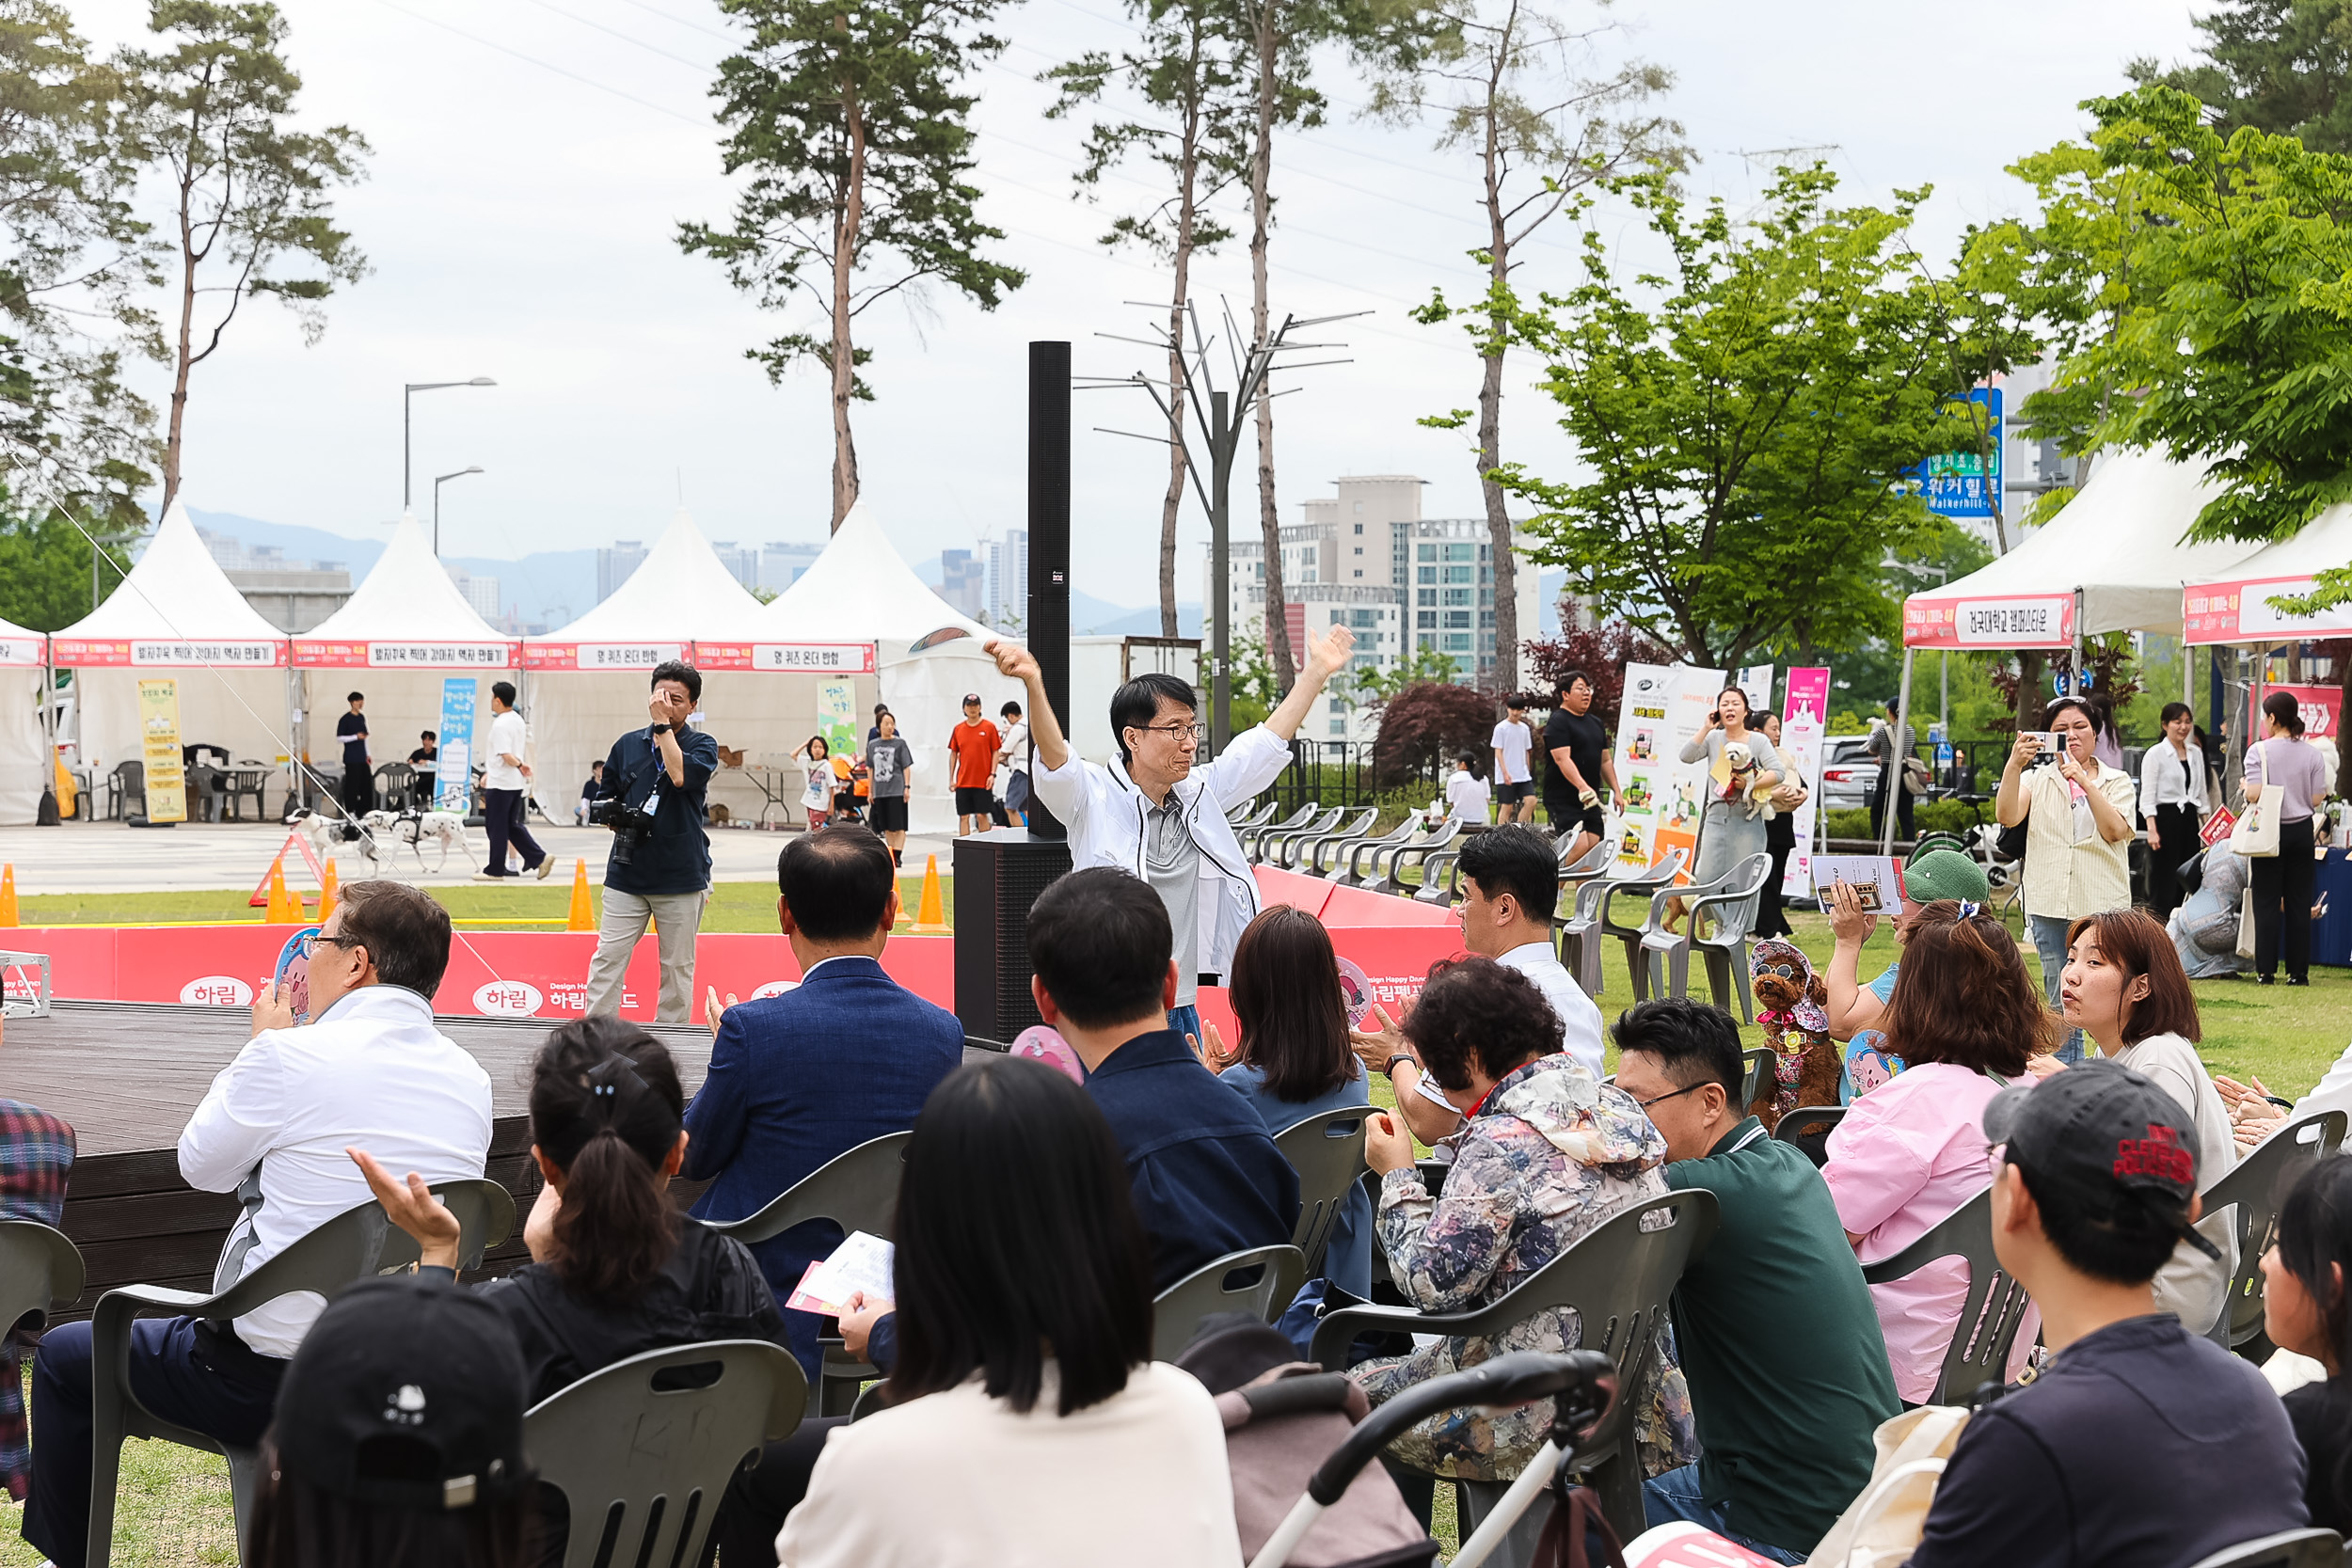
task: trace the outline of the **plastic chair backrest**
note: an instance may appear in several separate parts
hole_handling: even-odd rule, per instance
[[[1876,1286],[1899,1279],[1940,1259],[1958,1256],[1967,1262],[1968,1291],[1928,1402],[1964,1405],[1979,1387],[2007,1383],[2009,1357],[2027,1303],[2025,1289],[2000,1268],[1993,1250],[1989,1185],[1902,1251],[1863,1269],[1866,1281]]]
[[[806,1399],[802,1370],[787,1350],[763,1340],[723,1340],[648,1352],[613,1364],[554,1394],[526,1413],[525,1448],[542,1481],[565,1494],[570,1528],[563,1560],[565,1568],[698,1562],[729,1482],[746,1458],[796,1429]]]
[[[1744,1069],[1741,1102],[1737,1111],[1744,1116],[1746,1107],[1754,1104],[1773,1074],[1775,1053],[1768,1048],[1756,1048],[1743,1051]]]
[[[58,1229],[29,1219],[0,1219],[0,1335],[31,1314],[43,1323],[52,1307],[68,1307],[80,1297],[86,1278],[83,1259],[74,1243]]]
[[[1331,1236],[1364,1171],[1365,1125],[1372,1111],[1367,1107],[1315,1116],[1292,1124],[1275,1136],[1274,1143],[1299,1177],[1301,1210],[1292,1242],[1303,1255],[1306,1278],[1321,1277]]]
[[[217,1321],[238,1317],[269,1301],[297,1291],[313,1291],[330,1298],[358,1280],[418,1261],[421,1248],[412,1237],[391,1226],[381,1205],[371,1199],[320,1225],[237,1281],[227,1282],[233,1256],[242,1256],[234,1231],[215,1272],[215,1293],[208,1302],[189,1307],[189,1314]],[[502,1243],[513,1231],[516,1203],[501,1184],[484,1178],[433,1184],[431,1190],[461,1223],[460,1269],[478,1268],[486,1250]]]
[[[1739,863],[1718,882],[1721,891],[1703,900],[1692,900],[1691,909],[1697,912],[1702,903],[1714,912],[1714,927],[1708,936],[1693,938],[1696,946],[1736,949],[1753,927],[1757,909],[1757,897],[1771,873],[1772,857],[1760,852]]]
[[[2234,1204],[2233,1232],[2237,1241],[2237,1259],[2225,1307],[2209,1337],[2225,1349],[2252,1340],[2262,1332],[2264,1318],[2261,1259],[2274,1239],[2278,1208],[2286,1192],[2312,1165],[2339,1152],[2351,1117],[2339,1109],[2307,1116],[2273,1132],[2202,1195],[2202,1212],[2209,1214]]]
[[[825,1219],[839,1225],[845,1232],[862,1230],[888,1241],[894,1234],[897,1198],[911,1132],[899,1132],[874,1138],[849,1149],[818,1168],[754,1214],[740,1220],[713,1224],[710,1227],[747,1245],[762,1242],[809,1220]]]
[[[1793,1144],[1819,1167],[1826,1164],[1826,1141],[1830,1132],[1846,1117],[1849,1106],[1799,1106],[1787,1113],[1774,1127],[1773,1134],[1777,1139]]]
[[[2339,1568],[2346,1560],[2344,1540],[2334,1530],[2323,1528],[2311,1528],[2265,1537],[2207,1556],[2189,1568]]]
[[[1171,1361],[1188,1345],[1202,1320],[1221,1312],[1247,1311],[1270,1323],[1285,1308],[1306,1279],[1304,1257],[1296,1246],[1279,1245],[1235,1252],[1216,1259],[1162,1291],[1154,1300],[1153,1360]]]

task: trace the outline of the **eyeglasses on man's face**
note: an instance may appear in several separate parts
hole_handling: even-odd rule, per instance
[[[1645,1112],[1657,1104],[1692,1092],[1707,1085],[1704,1082],[1677,1089],[1647,1100],[1637,1100],[1636,1104]]]
[[[1166,724],[1157,724],[1136,727],[1150,733],[1162,734],[1180,743],[1186,739],[1198,741],[1205,737],[1206,726],[1198,722],[1174,722]]]
[[[306,961],[312,958],[319,945],[326,944],[346,949],[357,944],[342,935],[330,935],[324,932],[307,934],[301,939],[298,953]]]

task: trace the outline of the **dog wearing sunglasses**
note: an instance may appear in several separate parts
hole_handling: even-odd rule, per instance
[[[1756,942],[1751,955],[1751,979],[1757,1010],[1757,1021],[1775,1057],[1773,1078],[1748,1109],[1769,1129],[1775,1128],[1783,1116],[1800,1106],[1834,1106],[1838,1104],[1843,1052],[1830,1035],[1825,984],[1801,950],[1784,940],[1769,939]]]

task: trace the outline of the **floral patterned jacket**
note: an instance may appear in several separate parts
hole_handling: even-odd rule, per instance
[[[1531,1061],[1501,1081],[1463,1132],[1441,1195],[1432,1199],[1415,1168],[1391,1171],[1383,1178],[1375,1223],[1402,1291],[1424,1312],[1458,1312],[1492,1302],[1533,1275],[1629,1202],[1666,1193],[1664,1140],[1632,1099],[1564,1053]],[[1410,1468],[1443,1476],[1493,1481],[1515,1479],[1541,1447],[1550,1417],[1549,1402],[1498,1414],[1474,1409],[1442,1412],[1396,1439],[1389,1453]],[[1573,1308],[1548,1308],[1496,1338],[1458,1337],[1439,1340],[1403,1358],[1366,1363],[1351,1372],[1375,1404],[1415,1385],[1517,1350],[1563,1351],[1581,1343],[1581,1323]],[[1686,1386],[1662,1336],[1649,1386],[1651,1406],[1638,1418],[1645,1469],[1650,1474],[1693,1461],[1697,1449]]]

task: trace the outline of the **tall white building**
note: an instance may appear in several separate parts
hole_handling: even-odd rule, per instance
[[[615,540],[612,546],[597,549],[597,602],[601,603],[624,583],[646,556],[646,550],[641,540]]]
[[[1416,647],[1452,656],[1464,684],[1491,673],[1495,664],[1494,563],[1485,517],[1427,519],[1420,515],[1422,480],[1411,475],[1368,475],[1339,478],[1336,495],[1304,502],[1305,521],[1281,530],[1282,573],[1294,648],[1306,628],[1346,623],[1356,634],[1355,669],[1391,670]],[[1259,540],[1231,541],[1232,578],[1223,595],[1207,577],[1213,562],[1204,558],[1204,607],[1225,602],[1237,635],[1248,636],[1263,627],[1265,610],[1263,546]],[[1345,693],[1327,695],[1302,735],[1329,739],[1368,739],[1377,722]],[[1540,607],[1538,572],[1522,560],[1516,594],[1521,637],[1536,636]]]
[[[761,552],[757,547],[739,546],[735,541],[711,541],[711,549],[723,567],[747,590],[760,586]]]
[[[988,623],[999,626],[1025,626],[1028,609],[1028,532],[1025,530],[1008,530],[1001,540],[986,543],[985,600]]]
[[[453,562],[444,562],[444,569],[469,605],[486,621],[497,622],[501,611],[501,583],[497,577],[472,574],[466,568]]]
[[[773,541],[769,541],[758,551],[757,587],[778,594],[790,587],[814,562],[823,548],[823,545]]]

